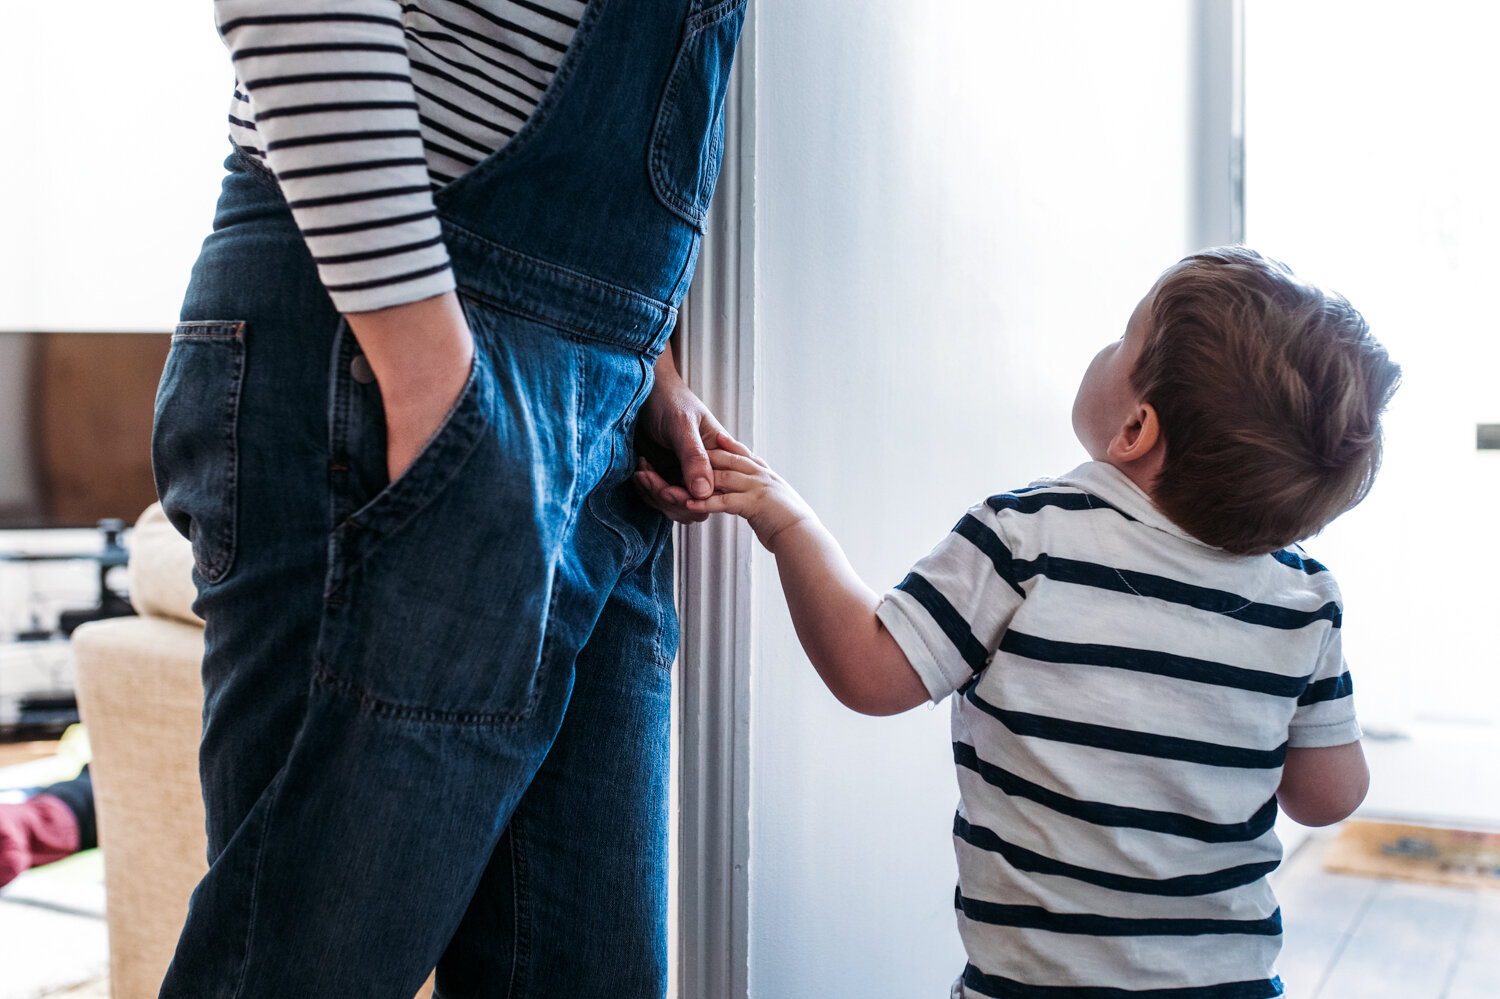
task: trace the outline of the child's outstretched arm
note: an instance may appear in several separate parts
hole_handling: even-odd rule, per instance
[[[881,598],[857,576],[839,545],[800,496],[767,465],[731,437],[720,434],[717,449],[709,452],[717,492],[707,499],[688,501],[689,509],[703,513],[726,512],[746,518],[762,544],[775,556],[783,589],[800,642],[828,689],[845,705],[864,714],[883,715],[896,714],[929,700],[928,692],[896,642],[875,614]]]

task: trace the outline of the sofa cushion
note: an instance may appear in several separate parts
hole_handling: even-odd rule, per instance
[[[132,535],[128,572],[131,602],[140,615],[167,618],[201,626],[202,620],[191,610],[197,591],[193,579],[193,557],[190,543],[171,525],[159,503],[154,503],[139,517]]]
[[[88,728],[93,756],[91,768],[100,844],[105,856],[106,905],[111,959],[111,995],[116,999],[154,999],[172,956],[193,887],[207,869],[203,809],[196,763],[201,730],[202,692],[198,673],[204,647],[201,627],[156,616],[119,618],[84,624],[74,632],[79,709]]]

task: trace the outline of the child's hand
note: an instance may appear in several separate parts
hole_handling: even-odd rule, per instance
[[[862,713],[883,715],[900,712],[928,700],[927,688],[876,614],[882,599],[860,580],[835,540],[791,486],[745,447],[726,434],[719,434],[708,454],[716,492],[708,498],[686,500],[688,510],[705,514],[723,512],[745,517],[763,545],[775,555],[778,573],[799,641],[830,691],[845,705]]]
[[[762,544],[774,554],[774,541],[781,532],[797,524],[817,520],[811,509],[795,490],[763,461],[727,434],[718,434],[716,447],[709,451],[709,461],[714,470],[715,494],[705,499],[689,499],[686,504],[689,510],[705,514],[723,512],[744,517]]]

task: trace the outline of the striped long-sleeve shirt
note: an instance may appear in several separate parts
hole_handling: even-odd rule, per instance
[[[953,693],[953,745],[962,797],[953,830],[959,870],[957,917],[969,958],[961,992],[964,997],[1114,996],[1244,999],[1281,995],[1273,965],[1281,944],[1279,909],[1265,876],[1280,862],[1275,796],[1288,746],[1339,746],[1360,738],[1341,650],[1341,597],[1330,572],[1295,549],[1259,557],[1237,557],[1203,545],[1169,522],[1122,473],[1092,462],[1067,475],[978,503],[882,603],[879,614],[936,701]]]
[[[539,102],[577,28],[585,0],[295,0],[215,0],[216,20],[235,67],[236,83],[229,118],[232,141],[275,173],[336,306],[343,312],[360,312],[421,300],[455,287],[432,198],[434,190],[462,174],[512,137]]]

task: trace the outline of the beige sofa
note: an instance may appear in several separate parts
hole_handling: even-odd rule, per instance
[[[129,574],[130,596],[139,616],[91,623],[74,632],[79,706],[90,735],[98,831],[104,853],[112,999],[153,999],[172,955],[191,892],[206,869],[206,843],[196,758],[201,725],[202,622],[193,614],[192,556],[187,542],[172,528],[157,504],[143,514],[132,535]],[[418,997],[430,995],[430,980]]]

